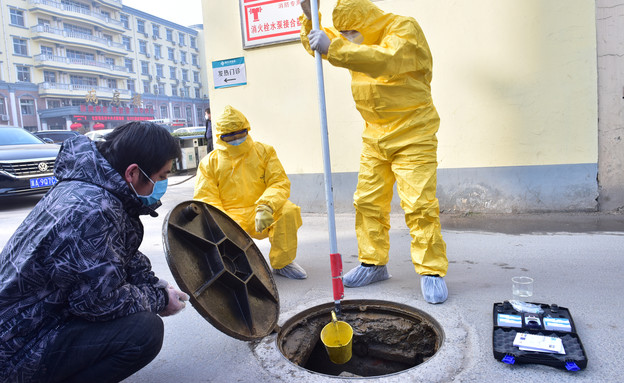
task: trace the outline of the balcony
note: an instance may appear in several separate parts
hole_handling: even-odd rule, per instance
[[[96,2],[115,8],[120,9],[122,8],[122,1],[120,0],[96,0]]]
[[[113,65],[93,60],[71,58],[64,56],[59,56],[43,54],[34,55],[35,63],[35,67],[45,69],[54,69],[72,72],[92,73],[105,74],[109,76],[124,79],[128,78],[129,73],[127,67],[121,66]]]
[[[28,9],[32,12],[36,12],[69,18],[97,25],[102,28],[120,33],[124,32],[125,28],[120,20],[113,19],[99,12],[88,10],[68,4],[64,4],[60,2],[52,0],[29,0],[30,8]]]
[[[44,82],[39,84],[39,96],[46,96],[68,97],[77,98],[85,98],[89,92],[94,91],[98,99],[112,100],[115,92],[119,92],[119,99],[122,101],[129,101],[131,98],[131,91],[126,89],[102,87],[90,85],[55,83]]]
[[[33,35],[33,40],[39,39],[61,44],[92,48],[101,50],[111,54],[115,54],[123,56],[127,55],[127,52],[123,44],[111,41],[104,38],[82,33],[53,28],[46,25],[38,25],[31,28],[31,31]]]

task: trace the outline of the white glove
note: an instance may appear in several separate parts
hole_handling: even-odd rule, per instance
[[[274,222],[273,213],[272,209],[266,205],[258,205],[255,218],[255,228],[258,233],[260,233],[268,227]]]
[[[185,293],[181,291],[174,288],[173,286],[169,285],[166,289],[168,296],[168,303],[164,310],[158,314],[163,317],[173,315],[179,312],[186,307],[186,303],[185,302],[189,300],[189,296]]]
[[[310,47],[314,50],[319,52],[323,54],[327,54],[331,41],[324,31],[314,29],[309,32],[308,36]]]

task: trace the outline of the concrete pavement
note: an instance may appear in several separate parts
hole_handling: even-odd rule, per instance
[[[442,216],[442,224],[450,265],[446,279],[450,294],[447,303],[431,306],[422,300],[419,277],[414,271],[409,255],[410,236],[400,212],[393,212],[389,270],[392,275],[390,280],[357,289],[345,289],[345,299],[375,299],[401,303],[427,312],[441,324],[445,333],[445,341],[436,355],[424,364],[395,375],[362,379],[344,379],[313,373],[296,366],[281,356],[277,350],[273,334],[258,342],[242,342],[217,331],[190,306],[176,316],[164,318],[166,335],[162,351],[152,363],[128,379],[124,383],[163,382],[321,382],[356,381],[405,382],[525,382],[530,381],[621,382],[620,356],[624,354],[624,341],[622,300],[624,263],[624,214],[558,214],[494,216]],[[558,304],[570,309],[588,358],[588,369],[573,373],[538,365],[507,365],[495,360],[492,353],[492,304],[511,298],[511,276],[528,275],[536,279],[533,301]],[[325,214],[304,214],[302,227],[299,232],[298,263],[308,271],[308,280],[296,281],[276,276],[281,305],[279,325],[305,309],[332,301],[327,223]],[[155,272],[163,278],[174,281],[164,257],[161,233],[163,220],[169,210],[180,202],[191,199],[194,179],[184,182],[187,176],[173,176],[158,218],[144,217],[145,238],[141,249],[152,261]],[[345,271],[357,265],[357,243],[355,238],[353,214],[338,214],[336,218],[338,249],[342,255]],[[0,201],[1,245],[5,243],[28,211]],[[263,254],[268,254],[269,242],[265,240],[256,242]]]
[[[423,301],[420,291],[419,276],[414,272],[409,255],[410,236],[400,212],[392,212],[390,280],[357,289],[345,289],[345,299],[376,299],[402,303],[427,312],[441,324],[445,333],[445,342],[436,355],[428,362],[399,374],[376,378],[344,379],[312,373],[294,365],[278,353],[274,334],[258,342],[243,342],[230,337],[215,329],[190,306],[177,316],[165,318],[166,338],[161,354],[148,366],[128,379],[126,383],[161,382],[322,382],[326,381],[435,382],[512,382],[543,381],[620,382],[619,355],[624,355],[624,332],[621,324],[624,311],[619,303],[624,286],[622,279],[624,268],[624,216],[620,214],[565,214],[490,216],[473,215],[459,216],[443,216],[442,221],[450,265],[446,279],[450,293],[448,301],[441,305],[430,305]],[[534,302],[558,303],[571,311],[589,360],[587,370],[571,373],[546,366],[534,365],[510,366],[495,360],[492,353],[492,304],[511,298],[511,276],[530,275],[535,279]],[[329,243],[326,214],[304,214],[304,223],[299,232],[298,262],[308,271],[308,280],[296,281],[276,276],[281,308],[279,324],[306,309],[332,301],[329,259]],[[156,273],[172,279],[163,255],[161,236],[162,219],[170,208],[192,196],[193,180],[174,185],[188,176],[171,177],[169,190],[164,198],[161,216],[156,219],[145,218],[146,236],[141,249],[152,259]],[[342,255],[345,271],[357,265],[357,243],[355,238],[353,214],[338,214],[336,218],[338,249]],[[255,241],[263,254],[268,254],[269,242]]]

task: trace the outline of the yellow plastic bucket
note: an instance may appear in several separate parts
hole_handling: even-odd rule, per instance
[[[335,312],[332,310],[332,322],[324,326],[320,335],[322,341],[327,351],[331,361],[336,364],[343,364],[349,361],[352,356],[352,343],[353,331],[350,325],[346,322],[337,320]]]

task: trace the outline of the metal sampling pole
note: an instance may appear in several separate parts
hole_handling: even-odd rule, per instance
[[[319,52],[315,52],[316,67],[318,87],[319,113],[321,124],[321,130],[323,153],[325,189],[328,218],[328,223],[330,243],[330,255],[332,278],[332,286],[336,313],[338,316],[342,315],[341,304],[341,300],[344,296],[344,288],[342,280],[342,263],[341,256],[337,250],[335,218],[330,158],[326,107],[322,56]],[[320,29],[318,13],[318,0],[306,0],[311,2],[311,12],[313,29]]]

